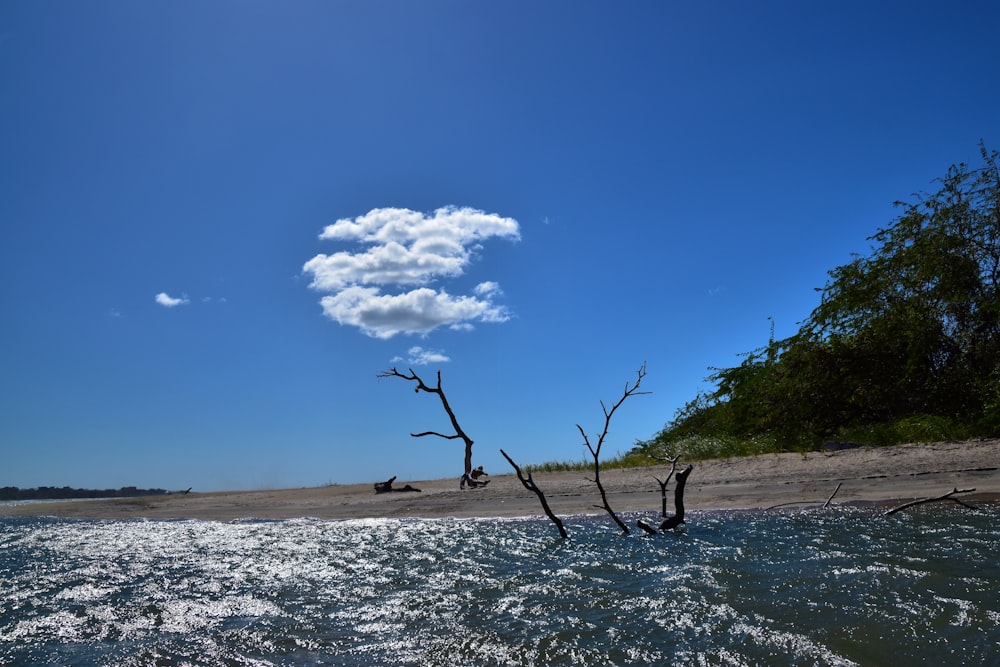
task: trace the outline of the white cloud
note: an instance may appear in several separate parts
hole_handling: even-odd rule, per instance
[[[454,297],[445,292],[423,287],[396,295],[382,294],[379,288],[352,286],[320,299],[324,314],[341,324],[356,326],[368,335],[386,340],[400,333],[426,334],[443,325],[457,326],[476,320],[486,322],[503,322],[510,318],[505,308],[494,305],[490,301],[469,296]]]
[[[413,346],[408,351],[408,365],[426,365],[432,363],[445,363],[451,359],[442,352],[426,349],[419,346]]]
[[[503,294],[497,282],[487,281],[475,286],[474,293],[481,296],[499,296]]]
[[[156,295],[155,299],[157,303],[167,308],[171,308],[189,303],[189,299],[185,296],[178,298],[170,297],[166,292],[161,292]]]
[[[502,294],[497,283],[488,280],[475,287],[474,295],[452,296],[443,289],[430,287],[435,281],[462,276],[485,239],[496,237],[519,240],[519,227],[515,220],[469,208],[444,207],[428,214],[397,208],[376,209],[354,219],[342,219],[326,227],[320,235],[320,239],[354,243],[360,246],[356,251],[340,251],[330,255],[320,254],[305,263],[302,271],[313,276],[309,287],[329,294],[321,299],[324,314],[341,324],[355,326],[370,336],[387,339],[401,333],[425,335],[441,325],[462,330],[472,328],[472,322],[504,322],[510,317],[506,309],[492,301]]]

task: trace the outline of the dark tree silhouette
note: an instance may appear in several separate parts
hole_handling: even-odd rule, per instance
[[[592,444],[584,429],[577,423],[577,428],[584,439],[585,444],[594,460],[594,482],[598,487],[602,501],[602,505],[596,506],[604,509],[612,518],[625,535],[630,533],[629,528],[618,516],[610,506],[606,492],[600,478],[600,463],[599,459],[602,447],[608,434],[613,415],[630,396],[651,393],[638,391],[642,380],[646,374],[646,366],[645,361],[637,372],[637,377],[634,383],[626,383],[625,389],[620,399],[609,409],[602,400],[601,403],[605,419],[603,429],[598,437],[596,445]]]
[[[684,490],[688,476],[692,473],[693,467],[690,463],[687,467],[676,475],[675,498],[675,514],[669,518],[665,518],[661,523],[659,527],[660,531],[670,530],[677,527],[681,524],[685,523],[685,511],[683,501]]]
[[[551,510],[543,493],[533,480],[532,474],[529,472],[527,478],[524,477],[522,470],[502,448],[501,453],[515,470],[519,480],[526,489],[536,494],[545,513],[548,517],[557,527],[560,533],[563,538],[568,538],[567,532],[561,520]]]
[[[671,462],[671,468],[665,480],[654,477],[658,483],[661,491],[661,519],[665,519],[667,515],[667,496],[666,492],[667,486],[677,467],[677,463],[681,455],[679,454],[671,458],[665,457],[653,457],[659,459]]]
[[[437,370],[437,381],[436,386],[429,386],[410,368],[408,374],[401,373],[394,367],[389,370],[378,374],[378,378],[396,377],[416,383],[415,392],[418,393],[422,391],[437,395],[455,431],[455,434],[448,435],[433,431],[429,431],[418,433],[410,433],[411,437],[423,437],[431,435],[451,440],[460,439],[465,443],[464,469],[461,485],[463,489],[465,484],[471,480],[470,473],[472,469],[472,449],[474,442],[461,428],[442,388],[441,372]]]

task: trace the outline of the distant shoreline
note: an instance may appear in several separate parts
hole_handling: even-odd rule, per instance
[[[118,498],[144,497],[148,496],[165,495],[172,492],[162,489],[142,489],[132,486],[123,487],[118,489],[96,489],[44,486],[25,488],[7,486],[0,489],[0,502],[17,501],[47,501]]]
[[[942,495],[954,489],[976,488],[976,492],[962,497],[974,502],[1000,500],[1000,439],[848,449],[834,452],[792,453],[696,462],[684,498],[687,511],[727,509],[763,509],[789,502],[801,507],[823,504],[837,490],[832,503],[867,504],[897,502]],[[489,485],[479,490],[459,490],[457,478],[433,480],[396,480],[395,487],[411,484],[422,492],[375,494],[373,483],[278,490],[198,493],[0,505],[0,516],[47,516],[78,519],[191,519],[212,520],[317,518],[322,519],[518,517],[543,515],[538,500],[513,475],[494,472]],[[662,505],[660,489],[654,477],[665,478],[670,466],[632,469],[602,469],[601,474],[612,508],[619,512],[643,511],[657,516]],[[602,514],[599,496],[591,474],[584,472],[537,473],[534,478],[556,515]],[[673,512],[673,480],[668,487],[668,514]]]
[[[28,499],[0,500],[0,508],[28,505],[62,503],[89,502],[120,499],[113,497],[96,497],[94,498],[70,498],[56,499],[36,498]],[[0,516],[4,513],[0,509]]]

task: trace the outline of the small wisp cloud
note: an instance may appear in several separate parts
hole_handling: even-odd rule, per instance
[[[189,299],[185,296],[178,298],[171,297],[166,292],[160,292],[155,297],[156,303],[168,308],[172,308],[181,305],[189,304]]]
[[[441,281],[463,276],[485,240],[495,237],[516,241],[520,238],[517,220],[469,208],[443,207],[429,214],[398,208],[380,208],[353,219],[341,219],[323,229],[319,239],[354,244],[356,249],[317,255],[303,265],[303,272],[312,275],[311,289],[327,293],[320,301],[325,315],[338,323],[356,327],[369,336],[386,340],[400,334],[425,335],[442,326],[467,331],[477,322],[503,322],[510,318],[509,310],[494,301],[503,294],[496,282],[480,282],[469,295],[453,295],[437,284]]]
[[[413,346],[408,351],[406,358],[397,356],[390,360],[394,363],[405,361],[410,366],[417,366],[426,365],[434,363],[445,363],[450,361],[449,357],[440,351],[425,349],[419,346]]]

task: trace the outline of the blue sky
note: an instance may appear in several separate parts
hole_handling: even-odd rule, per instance
[[[501,447],[522,463],[583,458],[578,423],[593,434],[604,424],[599,401],[614,402],[645,360],[649,394],[628,400],[612,422],[609,456],[655,434],[703,384],[709,367],[738,364],[738,354],[766,344],[772,316],[779,338],[793,333],[816,304],[830,269],[869,249],[867,237],[894,218],[892,202],[926,189],[955,162],[978,160],[978,143],[1000,147],[1000,4],[992,2],[300,2],[0,2],[0,485],[252,489],[460,475],[463,452],[455,441],[409,438],[409,432],[449,429],[439,402],[403,381],[375,377],[394,365],[433,380],[438,370],[461,425],[475,440],[475,464],[506,473]]]

